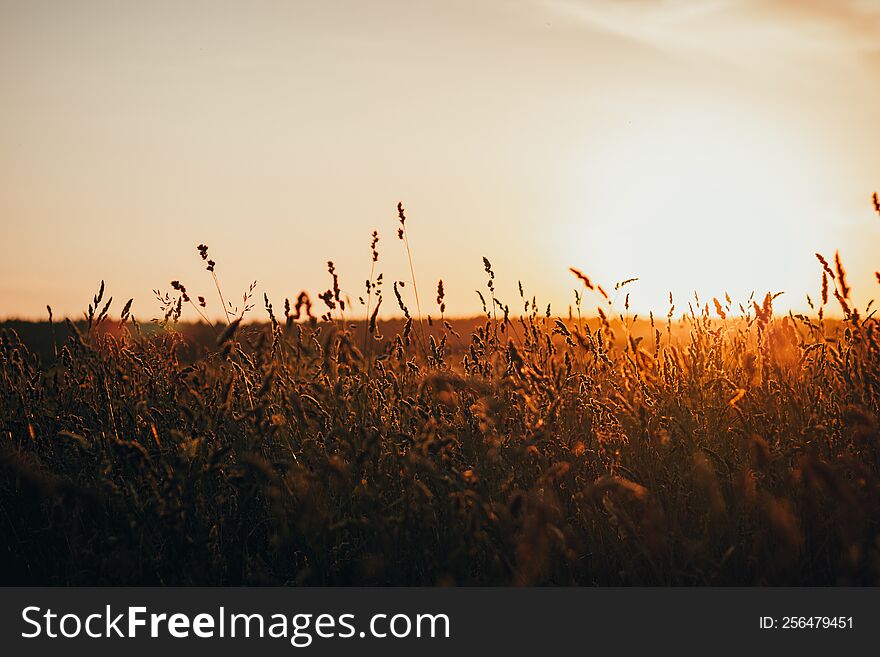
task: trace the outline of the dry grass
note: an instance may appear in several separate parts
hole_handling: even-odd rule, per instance
[[[662,322],[614,315],[603,301],[594,320],[582,318],[580,290],[572,317],[560,319],[523,294],[516,311],[495,297],[494,271],[485,259],[488,287],[482,320],[458,324],[445,320],[443,282],[437,286],[438,320],[406,309],[413,280],[392,282],[404,321],[381,323],[382,275],[376,272],[378,237],[374,233],[362,316],[353,324],[332,262],[323,318],[315,317],[307,295],[285,302],[283,315],[264,297],[268,323],[245,325],[254,287],[237,308],[225,299],[206,246],[199,245],[226,318],[194,355],[177,323],[187,303],[209,324],[204,296],[193,301],[179,280],[168,294],[158,293],[162,315],[153,331],[141,326],[125,311],[112,323],[102,287],[79,325],[42,327],[54,345],[42,363],[8,327],[0,340],[0,408],[3,444],[0,459],[0,575],[3,583],[102,584],[646,584],[651,585],[880,584],[880,433],[878,429],[880,346],[876,320],[853,309],[841,260],[820,258],[823,292],[814,316],[773,316],[773,296],[737,309],[729,299],[687,303],[690,311],[678,320],[672,308]],[[823,317],[830,296],[845,319]],[[583,272],[573,270],[582,287],[597,288]],[[400,238],[408,245],[404,212],[400,206]]]

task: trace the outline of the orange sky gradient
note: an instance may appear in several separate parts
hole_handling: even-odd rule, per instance
[[[80,316],[102,278],[120,303],[134,296],[133,313],[143,321],[159,314],[151,289],[168,290],[172,278],[212,300],[212,283],[194,247],[208,243],[227,297],[239,297],[254,278],[278,306],[304,288],[314,297],[330,285],[325,262],[332,259],[352,301],[361,295],[370,269],[370,232],[379,230],[380,267],[386,281],[384,310],[396,314],[390,281],[410,279],[403,244],[396,239],[396,203],[404,201],[424,314],[437,314],[433,300],[438,278],[444,280],[448,315],[475,315],[481,310],[475,289],[484,287],[483,255],[494,265],[498,297],[519,312],[517,283],[565,315],[577,283],[567,268],[574,265],[610,291],[617,280],[639,277],[628,289],[633,311],[666,310],[670,289],[680,311],[696,289],[705,300],[728,291],[735,300],[785,290],[776,307],[804,310],[806,293],[818,296],[820,269],[813,252],[841,253],[860,309],[879,291],[873,272],[880,268],[880,219],[871,206],[870,194],[880,188],[880,3],[873,0],[543,0],[155,2],[0,0],[0,256],[0,317],[44,318],[46,303],[59,315]],[[601,300],[588,295],[585,312]]]

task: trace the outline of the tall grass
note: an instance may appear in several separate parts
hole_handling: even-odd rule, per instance
[[[374,232],[362,327],[341,321],[345,298],[332,262],[333,288],[320,296],[328,312],[317,319],[307,294],[285,301],[283,319],[264,296],[267,323],[244,324],[254,286],[237,309],[225,299],[205,245],[198,246],[215,283],[225,320],[195,358],[178,322],[187,303],[210,325],[205,298],[191,299],[180,281],[160,297],[159,330],[146,330],[130,315],[131,303],[111,322],[102,284],[83,321],[52,330],[53,352],[41,362],[11,328],[0,334],[0,580],[6,584],[516,584],[646,585],[880,584],[880,431],[880,340],[874,314],[854,309],[842,261],[819,258],[823,290],[812,315],[775,315],[771,295],[736,309],[730,299],[688,303],[688,313],[638,321],[602,302],[594,320],[581,316],[582,290],[607,294],[576,269],[578,315],[565,320],[522,294],[518,313],[495,297],[494,274],[486,259],[491,307],[478,322],[448,322],[442,281],[436,296],[442,319],[413,326],[402,284],[393,286],[405,319],[396,323],[378,321],[382,273],[375,277],[378,238]],[[842,321],[825,317],[828,303],[837,303]]]

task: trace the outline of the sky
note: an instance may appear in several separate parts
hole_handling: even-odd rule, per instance
[[[434,290],[443,278],[448,315],[474,315],[481,309],[475,289],[485,287],[484,255],[494,266],[498,299],[520,310],[518,286],[564,315],[579,284],[567,269],[575,266],[610,291],[619,280],[639,277],[613,299],[620,310],[629,291],[632,311],[666,310],[671,290],[680,310],[696,290],[704,300],[727,292],[736,300],[784,290],[776,306],[803,310],[806,293],[818,297],[820,269],[813,252],[841,253],[859,306],[876,294],[880,224],[869,197],[880,185],[880,5],[876,0],[561,0],[181,1],[0,1],[0,317],[42,318],[49,303],[57,316],[80,316],[102,279],[120,302],[134,296],[133,313],[143,321],[159,314],[152,289],[169,290],[173,278],[209,300],[208,312],[219,317],[211,280],[194,247],[207,243],[226,297],[238,299],[254,279],[278,306],[304,288],[314,297],[332,284],[325,264],[332,259],[356,317],[371,263],[369,234],[377,229],[388,315],[396,311],[390,281],[411,279],[403,244],[396,238],[398,200],[406,207],[410,246],[424,314],[437,315]],[[602,300],[589,292],[583,302],[587,313]],[[413,306],[411,283],[403,293]]]

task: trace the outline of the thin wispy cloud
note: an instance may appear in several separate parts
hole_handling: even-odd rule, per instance
[[[801,53],[839,51],[856,52],[859,48],[876,46],[880,29],[880,5],[847,0],[841,2],[776,0],[758,2],[751,0],[708,0],[704,2],[685,0],[536,0],[537,4],[564,17],[581,21],[586,26],[630,39],[638,40],[669,52],[690,53],[696,51],[719,56],[742,56],[746,53],[788,50]]]

